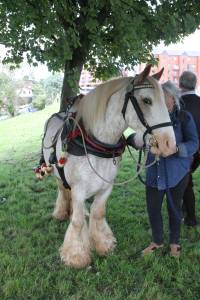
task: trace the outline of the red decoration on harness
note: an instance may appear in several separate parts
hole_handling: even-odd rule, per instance
[[[50,175],[51,171],[52,173],[53,167],[50,165],[46,166],[46,163],[42,163],[41,165],[36,167],[34,170],[37,180],[38,179],[42,180],[45,175]]]
[[[50,175],[53,169],[53,166],[49,165],[48,165],[45,170],[45,174],[48,175]]]
[[[61,155],[60,159],[58,161],[58,166],[60,167],[64,167],[65,164],[67,160],[66,156],[66,152],[62,152]]]
[[[78,129],[72,131],[68,134],[67,139],[69,140],[74,139],[79,136],[81,136],[80,130]]]
[[[39,166],[35,168],[34,171],[36,175],[36,178],[41,180],[42,179],[44,175],[42,171],[41,170],[41,166]]]
[[[46,163],[42,163],[41,166],[41,171],[44,171],[45,173],[46,166],[47,168]]]

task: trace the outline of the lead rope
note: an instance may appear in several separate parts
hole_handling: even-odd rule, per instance
[[[146,166],[145,166],[149,150],[150,149],[145,149],[144,162],[143,164],[140,164],[140,167],[138,171],[137,169],[136,175],[130,179],[125,181],[116,183],[113,181],[109,181],[101,176],[95,169],[92,164],[89,158],[85,142],[85,140],[81,126],[78,123],[76,119],[70,116],[69,119],[72,119],[77,127],[79,128],[81,135],[83,143],[83,145],[86,157],[91,168],[97,176],[105,182],[109,184],[115,185],[116,186],[120,186],[130,182],[136,179],[138,176],[143,170],[144,169],[151,166],[155,163],[156,163],[156,159],[150,164]],[[132,154],[131,156],[133,157]],[[130,151],[129,152],[130,154]]]
[[[156,163],[158,159],[157,155],[156,157],[155,155],[155,160],[154,158],[153,162],[152,162],[147,165],[145,164],[141,164],[140,161],[141,161],[140,156],[138,161],[137,159],[136,161],[136,159],[132,153],[128,144],[127,146],[129,154],[132,158],[137,164],[137,168],[139,168],[143,166],[145,166],[145,170],[146,169],[150,167]],[[139,150],[139,157],[141,154],[142,156],[142,151],[147,152],[146,156],[147,154],[147,157],[150,150],[149,147],[146,146],[144,150],[140,149],[142,150]]]

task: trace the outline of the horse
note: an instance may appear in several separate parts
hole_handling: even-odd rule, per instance
[[[94,137],[103,144],[115,145],[119,140],[125,130],[129,127],[136,131],[135,141],[139,147],[143,146],[144,142],[148,144],[152,136],[157,142],[152,144],[151,151],[158,155],[169,155],[174,153],[175,141],[174,133],[164,99],[164,95],[161,86],[158,81],[160,78],[163,70],[151,76],[149,75],[151,68],[149,64],[140,74],[134,77],[125,77],[113,79],[101,84],[82,98],[76,105],[76,121],[81,121],[87,134]],[[88,266],[91,261],[91,251],[94,249],[101,256],[105,256],[113,250],[116,244],[116,240],[105,218],[106,206],[106,202],[113,188],[113,183],[117,173],[121,159],[120,155],[114,158],[109,158],[99,157],[88,153],[88,157],[84,156],[76,156],[67,152],[67,160],[63,168],[64,173],[66,180],[70,187],[71,191],[65,188],[55,166],[53,168],[53,172],[58,181],[58,194],[53,214],[54,218],[61,220],[68,219],[70,204],[72,208],[71,211],[70,222],[65,235],[63,244],[60,248],[60,257],[66,266],[77,268],[82,268]],[[87,213],[85,207],[85,200],[93,196],[94,198],[90,208],[89,221],[87,222]],[[58,160],[62,151],[61,134],[57,137],[56,148],[56,153]],[[51,154],[49,147],[43,147],[43,153],[47,165]],[[43,143],[45,144],[51,144],[51,139],[47,128]],[[51,128],[55,134],[60,124]],[[89,158],[91,165],[89,165],[87,157]]]

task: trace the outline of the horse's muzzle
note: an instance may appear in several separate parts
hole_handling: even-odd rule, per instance
[[[150,150],[153,154],[166,157],[175,153],[176,153],[176,146],[175,137],[171,137],[167,134],[164,134],[160,135],[153,135],[149,140]]]

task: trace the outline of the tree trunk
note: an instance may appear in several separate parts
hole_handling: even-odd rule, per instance
[[[79,82],[84,62],[79,60],[76,64],[72,62],[70,64],[68,61],[65,63],[65,67],[64,74],[62,90],[61,95],[60,111],[65,111],[66,109],[67,103],[67,99],[72,96],[74,96],[77,94],[79,94]]]

